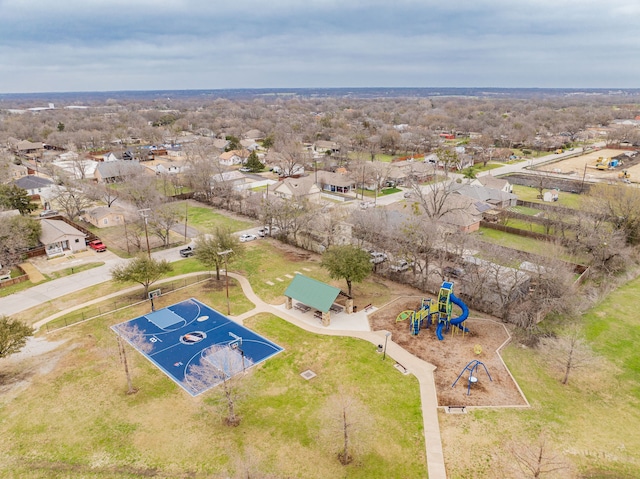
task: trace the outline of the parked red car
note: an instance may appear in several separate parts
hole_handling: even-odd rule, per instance
[[[105,252],[107,249],[105,245],[103,244],[101,240],[94,240],[88,243],[88,244],[90,248],[98,252]]]

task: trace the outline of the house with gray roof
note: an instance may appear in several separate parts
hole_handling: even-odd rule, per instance
[[[40,237],[40,242],[45,246],[45,250],[48,257],[52,257],[64,255],[66,251],[73,253],[86,250],[85,234],[64,221],[60,220],[42,219],[41,224],[42,229]]]
[[[345,194],[350,192],[355,188],[356,184],[354,180],[343,174],[326,171],[316,171],[317,179],[317,185],[324,191],[341,193]]]
[[[115,183],[124,181],[126,178],[138,175],[144,174],[147,169],[136,161],[115,160],[117,161],[101,162],[96,166],[94,174],[95,179],[100,183]]]
[[[481,202],[487,203],[498,208],[506,208],[510,206],[515,206],[517,202],[517,196],[511,193],[500,190],[482,186],[478,186],[471,184],[455,186],[454,192],[459,195],[467,196]]]
[[[48,190],[52,188],[54,184],[51,180],[38,176],[28,175],[17,179],[13,183],[17,186],[27,191],[30,196],[38,195],[44,192],[42,190]]]

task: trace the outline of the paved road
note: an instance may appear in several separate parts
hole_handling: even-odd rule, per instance
[[[28,289],[0,298],[0,313],[9,316],[55,299],[110,280],[111,276],[111,269],[115,266],[129,261],[113,255],[104,257],[105,265],[51,281],[36,285]],[[180,260],[179,251],[183,246],[155,252],[151,255],[157,259],[165,259],[170,262]],[[101,259],[98,255],[97,259]]]

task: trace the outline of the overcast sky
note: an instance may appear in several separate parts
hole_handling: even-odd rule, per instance
[[[189,89],[342,87],[498,87],[640,88],[640,0],[388,0],[0,0],[0,93],[36,92]]]

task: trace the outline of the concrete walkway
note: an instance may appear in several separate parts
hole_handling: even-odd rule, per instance
[[[34,284],[44,281],[46,279],[43,274],[30,263],[26,262],[19,265],[28,277],[30,281]]]
[[[430,479],[446,479],[446,475],[437,410],[437,398],[434,375],[435,367],[413,355],[395,343],[389,338],[386,349],[386,355],[393,359],[418,379],[420,387],[428,473]],[[338,336],[348,336],[357,338],[367,341],[376,346],[385,342],[385,331],[373,332],[369,330],[365,311],[350,315],[342,313],[334,318],[330,327],[314,326],[308,314],[286,309],[282,306],[276,306],[265,303],[254,293],[249,282],[245,277],[230,272],[229,276],[237,280],[241,286],[246,297],[255,304],[256,308],[241,315],[231,318],[240,322],[260,312],[267,312],[279,317],[307,331],[319,334]],[[366,325],[356,323],[356,318],[364,318]],[[357,327],[357,330],[339,329],[341,325],[348,327]],[[346,316],[353,316],[353,318],[342,319]]]
[[[376,346],[385,343],[385,331],[370,331],[366,312],[362,311],[349,315],[342,313],[333,317],[330,327],[324,327],[310,315],[293,309],[288,310],[282,305],[272,305],[264,302],[255,294],[249,282],[245,277],[229,271],[228,276],[238,281],[246,297],[254,304],[255,308],[238,316],[230,315],[232,319],[242,324],[244,320],[260,313],[269,313],[281,318],[300,328],[313,333],[336,336],[347,336],[362,339]],[[437,410],[437,399],[434,375],[435,367],[411,354],[398,345],[389,336],[386,349],[386,355],[404,368],[407,373],[411,373],[418,379],[420,388],[428,474],[430,479],[446,479],[446,475]],[[120,291],[59,312],[34,324],[35,329],[39,329],[48,322],[84,307],[139,289],[139,285]],[[157,285],[185,277],[202,274],[202,271],[165,279],[157,283]]]

